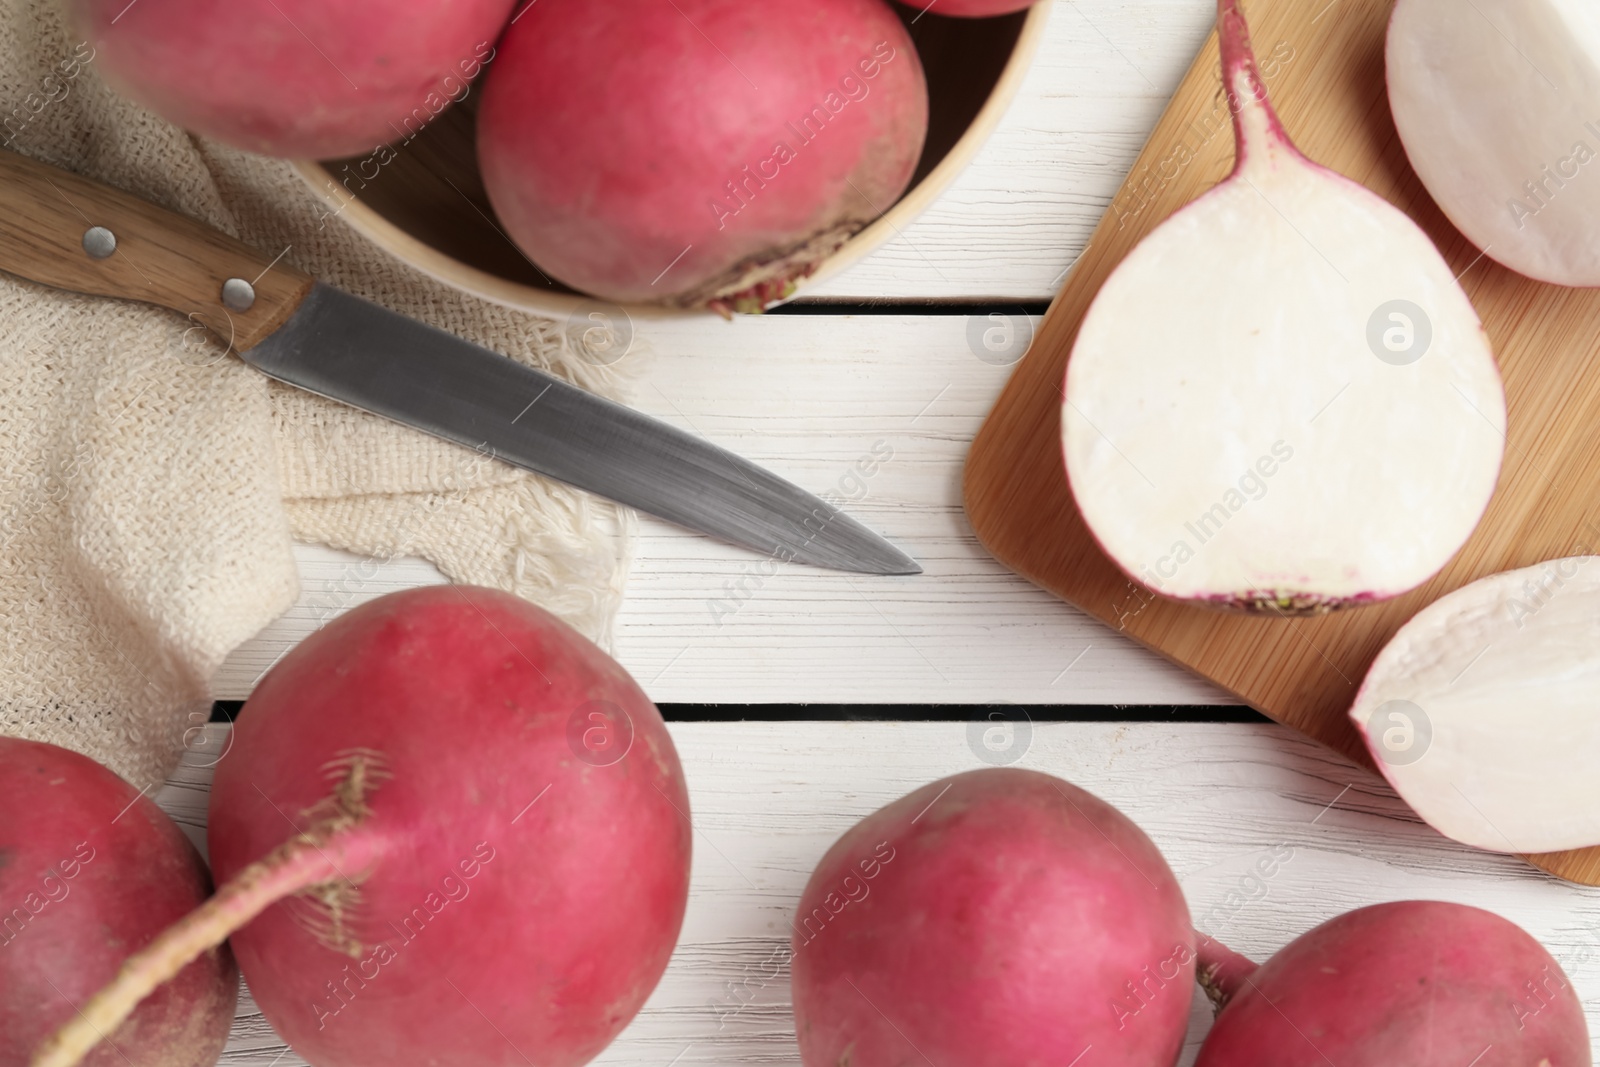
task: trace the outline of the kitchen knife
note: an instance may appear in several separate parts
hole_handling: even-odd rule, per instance
[[[208,226],[116,189],[8,151],[0,151],[0,270],[40,284],[82,293],[149,302],[182,313],[220,338],[240,358],[273,378],[400,422],[674,522],[779,559],[872,574],[916,574],[921,567],[888,542],[820,499],[725,449],[488,350],[330,287]]]

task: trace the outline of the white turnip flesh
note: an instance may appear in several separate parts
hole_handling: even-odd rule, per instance
[[[1062,407],[1063,449],[1070,486],[1085,522],[1108,556],[1135,581],[1171,598],[1204,605],[1280,614],[1310,614],[1387,599],[1419,586],[1443,567],[1476,528],[1498,480],[1506,422],[1503,388],[1486,335],[1453,270],[1409,217],[1367,189],[1307,159],[1292,145],[1266,95],[1237,0],[1218,0],[1224,85],[1234,116],[1237,150],[1233,174],[1144,237],[1104,284],[1082,324],[1067,368]]]

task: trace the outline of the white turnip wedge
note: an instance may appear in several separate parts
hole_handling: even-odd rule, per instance
[[[1435,200],[1457,228],[1495,260],[1533,279],[1569,286],[1600,286],[1600,3],[1585,0],[1397,0],[1388,34],[1386,55],[1389,98],[1396,126],[1412,165]]]
[[[1499,374],[1478,316],[1430,239],[1400,211],[1359,185],[1308,160],[1290,142],[1265,94],[1237,0],[1218,0],[1223,75],[1234,117],[1238,159],[1233,175],[1147,235],[1106,281],[1083,322],[1067,369],[1062,420],[1065,464],[1080,511],[1102,547],[1130,577],[1169,597],[1223,607],[1304,615],[1392,597],[1421,584],[1442,568],[1475,528],[1495,488],[1504,446],[1505,404]]]
[[[1427,824],[1454,840],[1496,852],[1542,853],[1600,844],[1600,561],[1600,556],[1577,556],[1485,578],[1434,602],[1401,628],[1373,664],[1349,713],[1386,778]]]

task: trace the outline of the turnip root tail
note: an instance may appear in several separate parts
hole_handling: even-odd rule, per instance
[[[1197,931],[1195,935],[1197,946],[1196,980],[1219,1013],[1249,980],[1251,975],[1258,969],[1258,964],[1236,953],[1213,938]]]
[[[1247,24],[1237,0],[1218,0],[1218,31],[1223,81],[1232,114],[1236,141],[1235,174],[1275,148],[1286,149],[1298,155],[1273,109],[1258,69]]]
[[[280,899],[323,885],[342,883],[370,869],[382,849],[382,838],[365,830],[368,809],[363,797],[374,781],[373,767],[364,758],[355,758],[332,796],[306,814],[316,817],[310,829],[291,838],[263,858],[243,869],[200,907],[170,927],[123,963],[115,979],[83,1005],[72,1020],[45,1041],[34,1054],[31,1067],[75,1067],[108,1035],[115,1031],[146,997],[179,974],[192,961],[217,946]]]

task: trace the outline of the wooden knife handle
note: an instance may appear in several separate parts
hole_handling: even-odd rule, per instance
[[[249,349],[286,322],[313,285],[313,278],[206,225],[119,190],[11,152],[0,150],[0,270],[33,282],[75,292],[146,302],[172,309],[209,328],[235,351]]]

